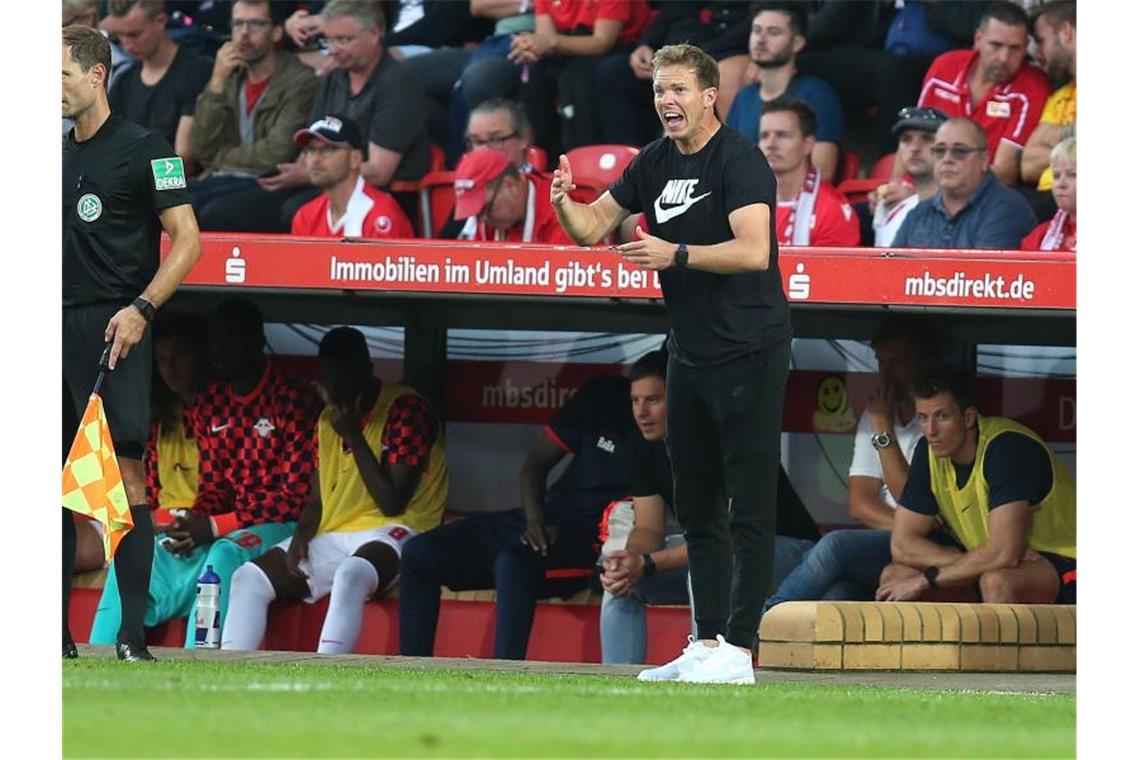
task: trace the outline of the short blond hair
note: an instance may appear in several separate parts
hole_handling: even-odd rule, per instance
[[[658,69],[669,66],[681,66],[693,72],[701,89],[714,88],[719,88],[719,69],[715,60],[700,48],[686,43],[663,46],[654,55],[652,59],[652,74],[655,78]]]
[[[1049,161],[1050,167],[1061,166],[1075,167],[1077,159],[1076,154],[1076,137],[1072,136],[1065,139],[1058,143],[1050,152]]]

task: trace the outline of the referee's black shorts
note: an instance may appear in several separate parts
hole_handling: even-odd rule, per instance
[[[119,457],[141,459],[149,433],[152,349],[149,327],[139,344],[132,348],[128,358],[118,360],[116,369],[105,378],[100,392],[104,405],[113,442]],[[126,304],[120,302],[63,308],[63,374],[76,410],[77,417],[81,419],[99,372],[98,364],[105,345],[104,334],[110,318]]]

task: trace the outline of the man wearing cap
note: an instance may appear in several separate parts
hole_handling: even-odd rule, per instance
[[[933,173],[933,159],[930,151],[937,129],[948,117],[943,111],[929,107],[908,107],[899,111],[899,118],[892,128],[892,133],[898,140],[896,164],[906,173],[901,179],[884,183],[869,194],[868,201],[874,215],[875,247],[890,247],[907,214],[921,201],[932,197],[939,189]]]
[[[294,142],[301,150],[301,158],[312,184],[323,191],[321,195],[300,207],[292,219],[291,234],[324,237],[384,238],[411,238],[415,236],[412,224],[392,196],[366,183],[361,173],[364,145],[363,138],[355,122],[344,115],[328,115],[294,134]]]
[[[502,153],[487,146],[469,152],[462,157],[456,169],[454,185],[456,197],[455,219],[475,218],[477,224],[464,227],[459,239],[574,245],[562,228],[549,201],[551,179],[547,177],[524,173]]]

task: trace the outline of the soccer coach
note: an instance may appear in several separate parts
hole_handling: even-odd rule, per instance
[[[576,203],[567,196],[573,185],[568,161],[562,156],[551,187],[551,201],[566,232],[581,245],[597,243],[631,213],[646,211],[649,232],[637,228],[635,241],[617,247],[625,261],[660,272],[661,285],[670,317],[667,449],[674,473],[676,510],[687,539],[698,636],[672,663],[642,672],[639,679],[719,683],[754,683],[751,652],[773,566],[780,430],[792,331],[778,266],[775,229],[776,179],[758,147],[721,123],[715,112],[719,76],[716,62],[697,47],[685,44],[662,47],[653,57],[654,105],[666,134],[645,147],[609,191],[590,205]]]
[[[198,226],[186,194],[186,179],[182,162],[163,137],[110,113],[106,88],[111,59],[109,42],[96,29],[75,25],[62,28],[62,114],[76,125],[64,138],[62,194],[63,373],[80,419],[95,380],[105,343],[111,343],[109,366],[114,372],[101,391],[135,527],[120,543],[114,560],[123,610],[116,651],[120,660],[153,660],[145,646],[143,625],[153,553],[154,529],[146,502],[143,454],[148,432],[150,409],[151,346],[147,326],[156,311],[174,292],[200,253]],[[68,602],[76,539],[71,513],[63,510],[63,657],[78,656],[68,628]],[[159,266],[159,242],[164,228],[172,240],[168,258]]]

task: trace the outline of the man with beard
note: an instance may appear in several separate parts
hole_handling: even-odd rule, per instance
[[[905,174],[902,178],[881,185],[869,194],[868,201],[872,212],[876,247],[890,246],[907,215],[921,201],[932,197],[938,188],[933,172],[933,161],[930,150],[938,128],[948,117],[937,109],[925,107],[903,108],[891,131],[898,138],[897,160]]]
[[[346,116],[333,114],[316,121],[308,128],[295,133],[294,141],[301,150],[301,160],[307,169],[310,182],[325,192],[300,208],[292,219],[291,234],[329,237],[392,238],[411,238],[415,236],[412,224],[392,196],[367,184],[361,175],[364,145],[363,137],[354,122]]]
[[[1037,193],[1030,198],[1041,218],[1043,210],[1047,212],[1055,206],[1050,191],[1054,177],[1049,165],[1052,149],[1063,140],[1075,135],[1077,111],[1076,80],[1076,3],[1065,0],[1044,4],[1034,19],[1034,36],[1037,42],[1037,58],[1045,69],[1051,81],[1066,83],[1050,95],[1044,106],[1039,124],[1030,136],[1021,158],[1021,173],[1023,182],[1031,185],[1035,182]]]
[[[816,77],[797,73],[796,57],[806,43],[802,11],[790,4],[769,4],[764,5],[753,17],[749,42],[749,55],[759,68],[759,83],[741,88],[734,100],[725,123],[743,134],[755,143],[758,139],[759,125],[766,104],[778,98],[796,99],[807,103],[817,115],[818,130],[811,158],[823,178],[829,181],[834,179],[844,133],[843,114],[838,96],[830,85]]]
[[[1050,89],[1047,77],[1026,59],[1029,28],[1028,16],[1021,7],[1011,2],[996,2],[987,7],[976,28],[973,49],[950,51],[936,58],[927,72],[918,105],[939,108],[952,117],[966,117],[978,123],[985,132],[994,175],[1006,185],[1016,184],[1020,176],[1020,155],[1039,120]]]
[[[233,4],[231,12],[232,39],[218,49],[209,83],[198,97],[191,137],[194,154],[206,169],[204,176],[189,186],[191,200],[199,214],[210,213],[208,207],[231,193],[256,187],[256,176],[293,157],[292,133],[305,124],[319,79],[290,52],[275,49],[283,34],[280,21],[274,17],[274,5],[264,0],[240,0]]]

